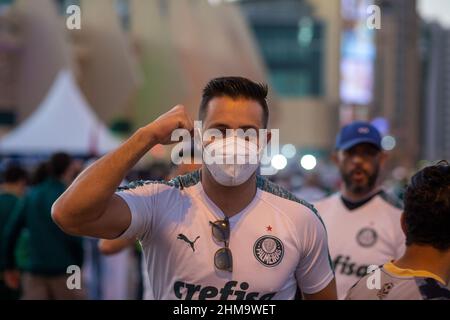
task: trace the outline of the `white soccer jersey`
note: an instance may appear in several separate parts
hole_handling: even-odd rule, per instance
[[[214,254],[224,246],[213,239],[210,222],[224,219],[224,214],[206,195],[200,182],[199,171],[177,178],[166,184],[151,182],[136,183],[117,193],[126,201],[132,214],[131,224],[121,237],[131,238],[136,237],[141,241],[145,260],[148,268],[151,298],[176,300],[207,299],[251,300],[256,299],[294,299],[298,285],[303,292],[309,294],[317,293],[326,287],[334,277],[328,253],[326,231],[312,206],[295,198],[290,194],[265,179],[258,178],[257,183],[258,188],[254,200],[241,212],[230,219],[231,232],[229,245],[233,258],[233,272],[221,271],[214,267]]]
[[[405,252],[405,237],[402,231],[400,219],[402,210],[395,206],[386,194],[382,191],[368,202],[353,210],[349,210],[344,204],[339,193],[318,202],[315,206],[320,213],[327,229],[330,251],[333,262],[339,299],[344,299],[348,290],[362,277],[367,274],[367,267],[371,265],[379,266],[399,257]]]

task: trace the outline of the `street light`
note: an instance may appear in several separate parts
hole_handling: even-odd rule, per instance
[[[308,154],[309,155],[304,155],[301,159],[300,164],[302,168],[309,171],[314,169],[317,165],[317,160],[315,156]]]
[[[279,154],[277,155],[276,155],[272,158],[271,163],[272,167],[273,167],[278,170],[283,170],[287,165],[287,158],[283,155]]]

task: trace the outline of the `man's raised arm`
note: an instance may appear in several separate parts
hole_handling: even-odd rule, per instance
[[[101,158],[83,172],[61,196],[54,204],[52,208],[52,217],[62,230],[73,235],[80,235],[108,239],[114,239],[121,235],[129,226],[131,222],[131,213],[125,201],[115,194],[116,190],[126,175],[143,156],[154,146],[158,144],[170,144],[172,131],[181,128],[193,131],[193,122],[189,117],[184,106],[178,105],[148,125],[140,129],[116,150]]]

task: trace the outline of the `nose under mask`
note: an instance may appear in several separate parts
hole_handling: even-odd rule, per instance
[[[224,139],[218,139],[204,147],[202,141],[203,157],[204,163],[216,182],[224,186],[238,186],[246,182],[255,172],[259,168],[260,154],[260,150],[256,144],[252,142],[236,136],[232,136]]]

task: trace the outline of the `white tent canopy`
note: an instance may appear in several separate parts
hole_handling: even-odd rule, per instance
[[[80,91],[71,72],[63,69],[58,75],[45,99],[33,114],[17,128],[0,140],[0,154],[18,154],[22,155],[45,154],[56,152],[66,152],[71,154],[86,155],[94,153],[103,154],[115,149],[120,143],[97,118]]]

